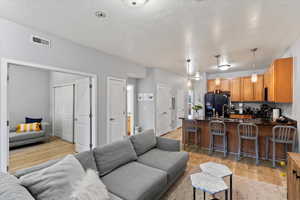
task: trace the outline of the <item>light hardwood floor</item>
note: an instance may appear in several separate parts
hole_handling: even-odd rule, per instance
[[[286,186],[286,177],[282,175],[286,172],[285,168],[277,168],[275,169],[271,168],[271,163],[263,161],[257,167],[255,164],[255,160],[251,158],[245,158],[238,162],[236,161],[234,156],[228,156],[227,158],[223,158],[223,154],[219,153],[215,153],[212,155],[208,155],[209,152],[203,151],[192,145],[185,149],[189,152],[190,158],[188,165],[188,171],[196,168],[202,163],[210,161],[221,163],[225,164],[230,167],[234,174],[241,176],[247,177],[254,180],[261,181],[278,185],[282,186]],[[57,138],[52,138],[51,142],[38,145],[35,145],[14,150],[10,152],[10,167],[9,171],[13,173],[17,170],[30,167],[45,162],[49,160],[56,159],[60,158],[68,154],[75,154],[75,149],[74,144],[69,143],[64,141]],[[181,129],[178,129],[163,136],[163,137],[176,139],[181,141]]]
[[[186,147],[185,151],[188,151],[190,158],[188,164],[188,171],[196,168],[202,163],[210,161],[219,163],[227,165],[232,170],[235,175],[242,176],[255,180],[269,183],[282,186],[286,186],[286,177],[285,175],[286,171],[285,167],[273,169],[270,161],[260,161],[260,165],[255,165],[255,159],[249,158],[242,158],[242,160],[237,163],[235,156],[230,155],[224,159],[223,153],[214,153],[210,156],[207,151],[201,150],[194,145],[189,145],[191,146]],[[178,129],[171,132],[163,136],[163,137],[181,140],[182,129]]]
[[[10,151],[9,168],[9,173],[13,173],[18,170],[34,166],[35,165],[40,164],[47,161],[56,159],[64,157],[66,155],[75,153],[75,145],[71,143],[67,142],[55,137],[53,137],[49,142],[34,145],[13,149]]]

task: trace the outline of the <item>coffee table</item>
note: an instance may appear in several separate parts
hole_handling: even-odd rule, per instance
[[[206,199],[206,192],[212,195],[225,191],[225,200],[228,200],[228,186],[227,186],[222,178],[214,176],[210,174],[205,172],[202,172],[200,173],[193,174],[190,176],[193,188],[193,199],[195,200],[196,198],[196,190],[200,190],[203,191],[204,195],[204,200]]]
[[[223,178],[227,177],[228,175],[230,178],[230,200],[232,200],[232,176],[233,174],[230,169],[226,166],[225,165],[212,162],[208,162],[206,163],[200,164],[200,169],[204,172],[208,173],[216,177]]]

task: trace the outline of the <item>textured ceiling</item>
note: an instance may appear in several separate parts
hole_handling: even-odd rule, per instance
[[[144,6],[137,8],[130,7],[121,0],[0,0],[0,16],[9,20],[60,36],[73,41],[141,64],[150,67],[162,68],[182,74],[186,73],[185,59],[190,56],[193,70],[216,72],[216,61],[213,55],[220,54],[224,55],[224,60],[233,65],[232,71],[251,69],[251,63],[253,59],[250,52],[251,48],[258,47],[257,58],[257,68],[266,67],[274,58],[281,55],[300,35],[300,0],[151,0]],[[108,16],[104,19],[95,18],[94,12],[98,10],[104,11]]]

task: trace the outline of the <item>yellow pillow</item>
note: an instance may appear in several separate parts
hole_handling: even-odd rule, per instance
[[[19,124],[18,123],[16,132],[19,133],[24,132],[35,131],[39,131],[41,130],[40,127],[41,124],[39,123],[26,123],[24,124]]]

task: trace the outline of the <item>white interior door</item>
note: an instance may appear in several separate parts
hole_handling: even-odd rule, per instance
[[[171,90],[169,87],[161,85],[158,85],[157,88],[157,112],[156,131],[157,135],[159,136],[168,132],[171,131],[171,111],[172,105]]]
[[[89,78],[84,78],[86,79],[81,79],[77,81],[76,80],[75,101],[75,149],[78,153],[79,152],[85,151],[90,149],[90,133],[91,129],[90,124],[90,104],[91,106],[90,96],[91,92],[90,87],[90,82]]]
[[[178,118],[183,117],[184,117],[185,113],[185,95],[184,90],[180,89],[179,91],[178,89],[177,96],[177,100],[176,98],[177,106],[177,112],[176,110],[177,114],[176,116],[177,124],[177,128],[182,127],[182,120]]]
[[[73,118],[74,110],[74,87],[75,86],[72,85],[68,86],[58,87],[54,88],[54,135],[62,138],[62,139],[72,143],[74,142]]]
[[[108,143],[111,143],[117,140],[123,139],[124,136],[126,136],[126,80],[113,78],[109,77],[111,78],[108,78],[107,86],[108,92],[107,90],[108,96],[107,102],[108,108],[107,128],[108,136]]]

